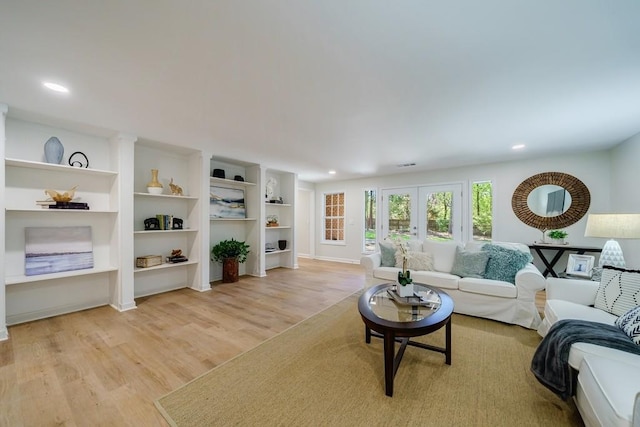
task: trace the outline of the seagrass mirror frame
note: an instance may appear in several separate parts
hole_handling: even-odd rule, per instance
[[[512,208],[516,216],[525,224],[543,231],[562,228],[569,226],[577,222],[585,215],[589,208],[590,204],[590,192],[583,182],[571,175],[559,172],[546,172],[532,176],[521,183],[515,190],[512,197]],[[571,205],[567,211],[557,216],[549,217],[544,217],[536,214],[529,208],[527,200],[530,193],[535,189],[543,185],[554,185],[562,187],[569,192],[571,199]]]

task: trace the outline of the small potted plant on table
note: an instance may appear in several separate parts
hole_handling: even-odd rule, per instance
[[[212,247],[211,254],[211,261],[220,262],[223,264],[223,275],[222,280],[225,284],[239,281],[239,264],[245,262],[250,251],[250,246],[243,242],[238,241],[232,238],[231,240],[225,240],[221,241]]]
[[[565,239],[568,235],[568,233],[562,230],[553,230],[548,233],[548,237],[552,240],[552,243],[557,244],[565,244]]]

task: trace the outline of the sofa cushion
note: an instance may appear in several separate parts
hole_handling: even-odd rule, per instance
[[[458,283],[458,287],[460,291],[468,292],[505,298],[517,298],[517,288],[512,284],[507,282],[485,279],[467,277],[469,278],[461,278]]]
[[[406,242],[407,247],[409,251],[420,252],[424,251],[423,250],[423,242],[420,240],[415,239],[411,239]]]
[[[613,325],[617,317],[605,311],[581,304],[558,299],[551,299],[546,301],[544,312],[545,321],[552,325],[560,320],[567,319],[574,319],[592,321]]]
[[[450,273],[462,277],[483,278],[486,266],[489,259],[489,253],[485,251],[472,251],[464,250],[457,246],[453,267]]]
[[[426,252],[422,252],[408,251],[407,268],[412,271],[430,271],[434,269],[433,264],[433,258],[431,253]],[[398,251],[395,256],[395,267],[402,268],[403,261],[403,257],[402,252]]]
[[[434,286],[443,289],[458,289],[459,282],[460,278],[452,274],[434,271],[416,271],[411,274],[414,283],[420,283]]]
[[[630,365],[606,358],[590,355],[585,357],[579,368],[578,383],[576,400],[581,413],[585,417],[585,421],[591,421],[595,425],[604,425],[612,427],[631,425],[634,402],[638,389],[637,385],[640,380],[640,373],[635,365]]]
[[[395,256],[397,249],[395,244],[391,242],[380,242],[379,244],[381,255],[381,266],[386,267],[394,267],[396,262]]]
[[[437,241],[426,239],[423,244],[423,251],[433,254],[434,264],[434,270],[441,272],[450,273],[452,269],[456,252],[456,248],[460,246],[459,242],[449,241]]]
[[[604,310],[617,316],[621,316],[634,307],[640,305],[640,271],[636,270],[629,270],[605,265],[603,268],[601,281],[597,292],[594,307]]]
[[[621,316],[616,320],[615,324],[622,330],[633,340],[635,344],[640,344],[640,306],[633,308],[626,313]]]
[[[482,248],[483,251],[487,251],[490,255],[484,275],[486,279],[498,280],[515,284],[515,279],[516,273],[526,265],[531,262],[533,258],[531,254],[520,251],[521,250],[508,249],[498,245],[490,244],[485,244]]]

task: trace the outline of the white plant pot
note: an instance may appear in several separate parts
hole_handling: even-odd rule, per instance
[[[397,284],[397,291],[399,296],[404,297],[410,297],[414,295],[414,288],[413,283],[409,283],[411,284],[403,285]]]

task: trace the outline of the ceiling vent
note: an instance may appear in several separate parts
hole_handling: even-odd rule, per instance
[[[412,163],[414,162],[410,163],[398,164],[397,167],[402,168],[407,167],[411,167],[416,165],[416,163]]]

